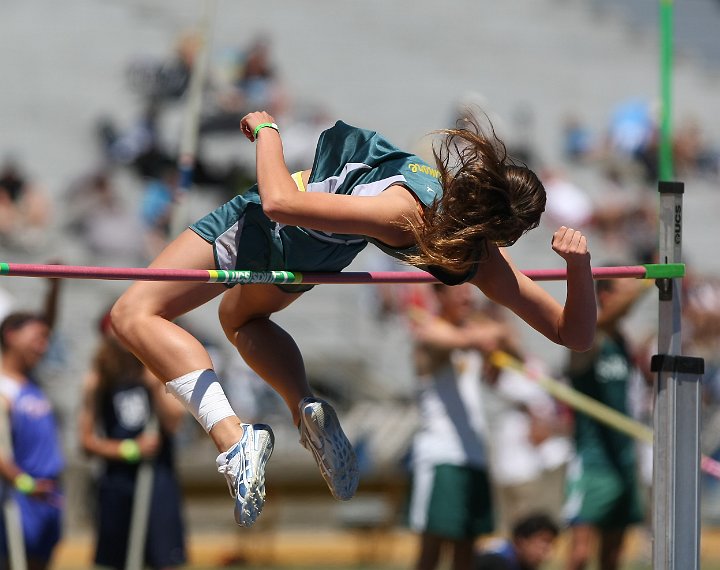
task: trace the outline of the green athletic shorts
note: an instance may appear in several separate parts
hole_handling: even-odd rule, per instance
[[[490,481],[486,470],[477,468],[444,464],[440,465],[417,466],[413,474],[413,482],[409,516],[410,525],[413,530],[453,540],[465,540],[489,533],[494,529]]]
[[[216,269],[223,270],[243,270],[256,271],[283,270],[303,272],[338,272],[347,267],[368,242],[364,237],[322,233],[293,226],[284,226],[269,219],[263,212],[256,185],[246,193],[235,197],[189,227],[201,237],[213,245]],[[314,285],[276,285],[286,292],[300,292],[310,290]]]
[[[601,528],[610,529],[624,528],[644,521],[644,512],[633,466],[624,472],[613,466],[599,466],[585,467],[573,464],[568,471],[567,480],[567,497],[565,505],[565,515],[570,525],[587,524]]]

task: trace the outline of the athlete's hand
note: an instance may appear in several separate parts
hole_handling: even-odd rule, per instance
[[[242,133],[244,134],[249,141],[254,142],[255,138],[253,134],[256,127],[263,123],[274,123],[275,121],[273,117],[268,113],[264,111],[259,111],[255,112],[252,112],[248,114],[241,119],[240,125]]]
[[[586,237],[578,230],[562,226],[553,234],[552,243],[552,249],[565,260],[568,264],[589,263],[590,259],[590,254],[588,250]]]

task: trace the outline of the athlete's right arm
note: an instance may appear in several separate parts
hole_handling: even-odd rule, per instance
[[[414,237],[401,223],[409,218],[414,219],[419,216],[416,200],[408,190],[400,186],[391,186],[377,196],[356,196],[309,192],[299,192],[285,164],[281,139],[277,131],[271,128],[262,128],[257,134],[256,163],[257,179],[263,210],[269,218],[279,223],[304,227],[320,231],[370,236],[393,247],[405,247],[412,244]],[[242,131],[249,140],[254,140],[253,133],[255,128],[262,123],[273,122],[272,116],[263,112],[255,112],[244,117],[241,123]]]

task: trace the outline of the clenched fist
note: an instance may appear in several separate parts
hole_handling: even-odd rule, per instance
[[[258,112],[252,112],[243,117],[240,124],[241,130],[248,140],[252,142],[255,140],[254,131],[257,126],[264,123],[275,123],[274,118],[268,113],[264,111],[260,111]]]
[[[562,226],[553,234],[552,243],[553,250],[570,264],[581,262],[589,262],[590,258],[590,254],[588,250],[586,237],[578,230]]]

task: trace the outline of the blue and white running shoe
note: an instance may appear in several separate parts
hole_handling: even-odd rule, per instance
[[[357,489],[359,481],[359,473],[357,459],[351,444],[344,433],[341,427],[335,412],[328,402],[314,398],[305,398],[299,403],[300,413],[300,443],[307,449],[311,451],[332,494],[336,499],[345,501],[353,497]]]
[[[226,452],[220,454],[216,460],[218,472],[224,475],[227,481],[231,496],[235,498],[234,516],[237,524],[246,527],[252,526],[262,510],[265,499],[265,467],[273,451],[274,436],[270,426],[263,424],[242,424],[244,431],[242,439]]]

